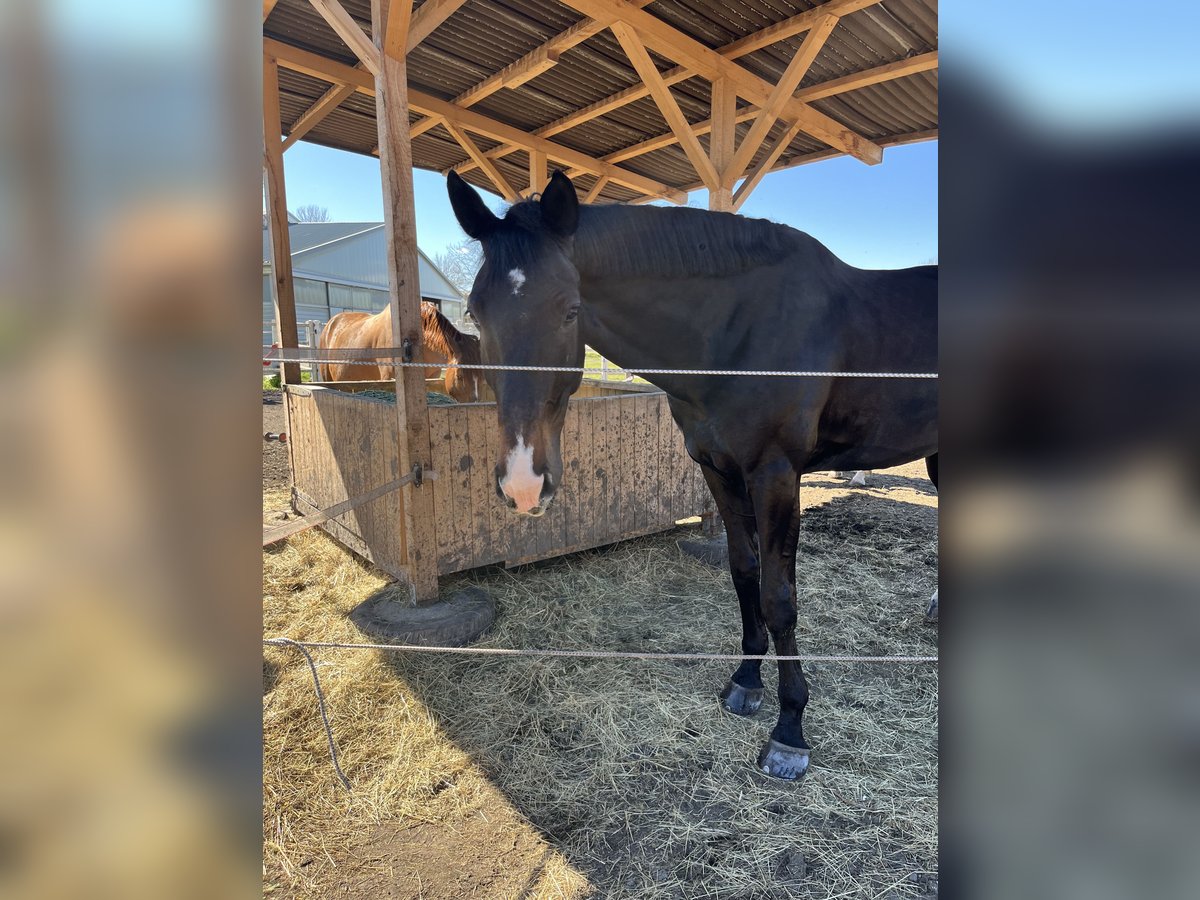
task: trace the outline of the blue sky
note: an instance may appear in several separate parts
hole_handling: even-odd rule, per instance
[[[834,159],[768,175],[742,207],[741,213],[792,225],[817,237],[847,262],[866,268],[895,268],[937,260],[937,141],[886,149],[883,163],[872,167],[852,159]],[[382,211],[378,160],[300,142],[284,154],[289,208],[312,203],[327,208],[334,221],[381,221]],[[418,242],[426,253],[434,255],[465,238],[454,219],[446,196],[445,179],[440,174],[418,170],[414,173]],[[691,205],[707,206],[707,193],[699,190],[688,197]],[[505,205],[498,195],[483,194],[490,207],[498,211]]]

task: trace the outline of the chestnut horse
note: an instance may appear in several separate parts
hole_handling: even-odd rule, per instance
[[[434,304],[422,301],[421,308],[423,335],[418,360],[429,365],[425,372],[425,378],[436,378],[445,363],[478,364],[481,360],[479,339],[456,329]],[[333,316],[321,332],[318,343],[320,349],[382,349],[394,347],[389,304],[379,313],[344,311]],[[394,366],[383,362],[368,361],[359,363],[323,363],[319,364],[321,380],[329,382],[362,381],[383,381],[394,377]],[[484,399],[484,381],[480,370],[446,369],[446,388],[449,395],[460,402],[471,402]]]

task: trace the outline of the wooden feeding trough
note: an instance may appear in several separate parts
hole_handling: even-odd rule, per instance
[[[665,394],[648,386],[585,381],[569,403],[562,439],[563,482],[546,515],[534,520],[511,515],[496,497],[493,473],[499,446],[495,403],[429,405],[429,466],[437,475],[423,490],[432,488],[435,546],[421,552],[435,554],[439,576],[491,564],[519,565],[668,529],[681,519],[715,514],[714,502],[670,415]],[[294,503],[306,515],[364,493],[401,475],[394,402],[319,386],[289,386],[285,389],[293,441]],[[406,577],[410,535],[405,526],[405,491],[393,491],[320,525],[332,537],[395,577]]]

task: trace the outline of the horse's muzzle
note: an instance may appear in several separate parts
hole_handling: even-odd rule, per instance
[[[507,509],[514,514],[519,516],[540,517],[545,514],[554,498],[557,489],[548,473],[542,476],[542,485],[536,501],[531,503],[529,496],[523,496],[518,499],[507,492],[504,485],[498,476],[494,481],[497,495],[505,504]]]

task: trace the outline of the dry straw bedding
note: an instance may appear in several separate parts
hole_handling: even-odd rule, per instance
[[[295,652],[268,647],[264,654],[264,877],[269,896],[748,898],[821,897],[923,897],[936,895],[937,673],[933,664],[815,664],[805,667],[811,690],[806,732],[815,749],[813,768],[798,786],[759,776],[751,764],[777,713],[774,666],[764,667],[769,699],[758,716],[747,721],[720,713],[714,696],[733,668],[729,663],[438,656],[343,650],[315,651],[344,768],[355,788],[347,795],[331,770],[307,667]],[[493,592],[499,617],[483,646],[737,652],[741,625],[729,575],[678,553],[674,542],[682,530],[510,571],[487,569],[444,580],[444,590],[472,582]],[[847,490],[843,480],[810,476],[799,556],[801,653],[935,655],[937,634],[921,617],[936,580],[937,500],[919,465],[873,477],[868,489]],[[315,530],[264,553],[264,633],[302,640],[364,641],[346,617],[351,608],[388,584],[379,573]],[[276,491],[264,496],[265,509],[280,509],[287,495]]]

